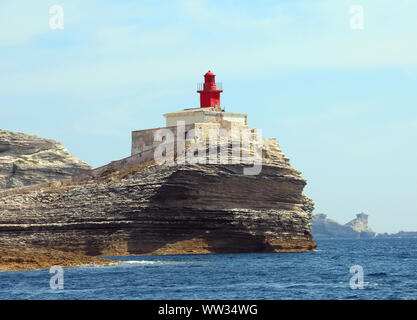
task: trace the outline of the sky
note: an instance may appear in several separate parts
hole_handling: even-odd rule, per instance
[[[417,36],[417,0],[313,0],[309,1],[281,0],[244,1],[240,0],[181,0],[177,1],[79,0],[1,0],[0,8],[0,128],[58,140],[74,155],[95,167],[130,155],[131,131],[164,126],[163,113],[200,106],[195,84],[203,81],[203,74],[211,69],[223,84],[222,105],[226,111],[248,113],[248,126],[261,129],[263,137],[277,138],[285,154],[291,159],[291,164],[309,181],[304,191],[316,204],[315,213],[324,213],[341,223],[349,222],[359,212],[368,213],[370,226],[377,232],[417,231]],[[49,11],[52,5],[62,6],[64,29],[51,28],[50,21],[54,14]],[[356,28],[357,11],[351,11],[353,5],[361,6],[363,13],[362,28]]]

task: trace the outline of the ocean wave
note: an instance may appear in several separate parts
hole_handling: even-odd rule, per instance
[[[120,262],[116,261],[114,262],[113,262],[105,264],[99,264],[93,263],[85,264],[77,266],[71,267],[69,268],[97,268],[101,267],[116,266],[121,264]]]
[[[127,260],[125,261],[119,261],[121,265],[122,264],[141,265],[163,265],[182,264],[189,264],[194,263],[196,262],[190,261],[162,261],[158,260],[154,261],[146,260]]]
[[[374,272],[376,273],[372,273],[366,274],[369,276],[387,276],[388,274],[384,272]]]
[[[161,264],[167,264],[167,262],[161,261],[156,261],[138,260],[132,260],[128,261],[120,261],[121,263],[126,264],[142,264],[146,265]]]

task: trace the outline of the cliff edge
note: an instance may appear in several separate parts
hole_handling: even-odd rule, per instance
[[[0,188],[11,188],[38,184],[56,180],[60,180],[89,171],[91,168],[89,165],[73,156],[58,142],[53,140],[41,138],[21,133],[17,133],[0,129]]]
[[[136,166],[120,169],[108,168],[98,176],[84,175],[84,179],[68,179],[37,186],[0,190],[0,245],[9,248],[21,243],[34,248],[38,247],[94,256],[103,255],[107,256],[151,254],[232,253],[243,252],[285,252],[313,250],[316,246],[312,236],[310,224],[314,203],[302,193],[306,183],[300,172],[292,168],[275,139],[264,139],[262,156],[264,161],[260,175],[243,175],[243,164],[167,165],[158,165],[151,161]]]

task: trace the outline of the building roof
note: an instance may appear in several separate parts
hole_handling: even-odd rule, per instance
[[[194,108],[181,110],[174,112],[164,114],[162,115],[166,117],[169,116],[176,116],[193,113],[202,112],[200,113],[211,114],[220,113],[226,115],[234,115],[247,116],[247,114],[241,113],[227,112],[223,110],[216,108],[212,107],[208,108],[203,108],[199,107],[201,108]]]

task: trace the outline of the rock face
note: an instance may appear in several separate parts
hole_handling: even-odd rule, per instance
[[[302,251],[315,249],[316,245],[312,236],[310,222],[314,205],[312,201],[302,194],[306,182],[297,171],[292,168],[275,139],[265,139],[263,154],[264,162],[260,175],[243,175],[243,164],[169,165],[157,165],[152,161],[135,167],[102,171],[100,176],[81,181],[75,179],[41,186],[0,191],[0,243],[4,246],[13,246],[20,243],[35,247],[44,247],[90,255],[169,254]]]
[[[359,213],[356,218],[349,222],[344,225],[340,224],[334,220],[330,219],[329,220],[325,214],[318,214],[313,216],[312,223],[312,230],[314,237],[319,238],[371,238],[375,237],[375,233],[369,228],[368,223],[368,215],[361,213]]]
[[[112,264],[117,263],[116,261],[97,257],[89,257],[81,254],[77,254],[69,252],[64,252],[47,248],[43,248],[37,247],[36,249],[25,246],[20,246],[8,248],[0,247],[0,272],[5,271],[27,270],[40,269],[46,269],[56,265],[63,267],[73,267],[81,265],[92,264],[96,265],[101,264]]]
[[[368,215],[363,213],[356,214],[356,218],[346,224],[345,226],[351,227],[352,229],[360,234],[360,237],[375,237],[375,233],[368,225]]]
[[[2,130],[0,130],[0,188],[11,188],[37,184],[66,178],[89,171],[91,167],[68,153],[68,152],[59,142],[34,136]]]
[[[392,234],[385,233],[381,233],[377,234],[376,238],[417,238],[417,231],[400,231],[400,232]]]

